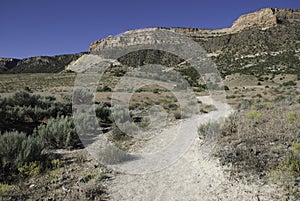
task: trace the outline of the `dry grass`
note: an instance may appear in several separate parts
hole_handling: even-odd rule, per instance
[[[97,165],[97,164],[88,154],[85,150],[68,151],[64,150],[58,150],[54,153],[60,159],[54,159],[58,165],[55,169],[47,171],[47,172],[17,183],[9,185],[0,184],[0,192],[5,190],[5,194],[0,195],[0,199],[7,200],[107,200],[106,188],[103,184],[105,180],[109,180],[109,171],[105,168]]]
[[[260,99],[249,101],[248,104],[241,104],[241,109],[230,116],[225,122],[223,126],[216,151],[216,156],[220,157],[221,164],[231,167],[231,176],[235,178],[245,179],[251,182],[260,179],[264,181],[270,181],[275,182],[282,186],[287,196],[300,199],[300,186],[299,188],[300,168],[299,146],[300,138],[300,111],[299,98],[282,99],[280,102],[267,102]],[[287,175],[280,177],[277,175]]]

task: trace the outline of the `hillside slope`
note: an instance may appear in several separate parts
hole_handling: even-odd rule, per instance
[[[77,54],[71,54],[52,56],[40,56],[22,59],[6,58],[0,58],[0,73],[55,73],[60,72],[64,70],[66,65],[67,65],[71,62],[76,60],[80,57],[86,53],[79,53]]]

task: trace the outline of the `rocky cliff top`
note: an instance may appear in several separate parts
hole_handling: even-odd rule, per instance
[[[156,27],[151,29],[166,29],[192,37],[195,37],[203,39],[220,36],[227,35],[235,33],[240,32],[246,29],[257,28],[263,30],[273,27],[279,24],[284,24],[290,22],[300,22],[300,10],[268,8],[265,8],[258,11],[240,16],[237,20],[233,22],[233,25],[229,28],[218,29],[214,30],[194,28],[174,28]],[[114,37],[110,35],[109,37],[95,41],[90,46],[89,51],[92,52],[100,47],[107,46],[114,43]],[[129,33],[132,31],[128,31],[125,33]],[[116,43],[120,41],[115,41]]]
[[[258,11],[240,16],[233,24],[231,28],[233,32],[234,31],[239,31],[247,28],[256,27],[263,29],[267,29],[282,23],[287,22],[300,21],[300,10],[284,9],[266,8]]]

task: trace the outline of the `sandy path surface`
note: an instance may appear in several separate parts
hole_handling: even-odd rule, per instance
[[[145,200],[160,200],[164,201],[171,200],[227,200],[275,200],[275,188],[266,185],[254,184],[244,184],[239,181],[229,180],[217,159],[207,154],[207,150],[203,148],[202,143],[196,136],[197,134],[193,133],[194,138],[189,148],[182,157],[177,157],[178,159],[174,163],[162,168],[160,171],[144,174],[117,173],[112,180],[107,183],[110,200],[120,201],[121,200],[134,200],[138,201]],[[201,101],[207,103],[213,103],[218,110],[205,115],[198,116],[193,118],[182,120],[181,126],[191,126],[188,132],[196,132],[198,125],[208,120],[213,117],[216,118],[223,116],[229,115],[232,111],[228,105],[224,105],[212,102],[208,97],[202,97]],[[157,135],[143,144],[137,152],[140,153],[147,153],[155,151],[160,151],[171,138],[172,140],[172,135],[180,124],[173,124],[164,129]],[[149,166],[156,165],[149,163]]]

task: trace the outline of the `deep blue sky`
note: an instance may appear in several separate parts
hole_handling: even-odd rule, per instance
[[[300,0],[210,0],[206,1],[200,0],[119,0],[80,0],[0,0],[0,57],[7,57],[22,58],[41,55],[52,55],[87,51],[91,42],[109,35],[116,35],[130,29],[134,29],[157,26],[171,27],[223,28],[231,26],[232,22],[239,16],[265,7],[286,8],[300,9]]]

